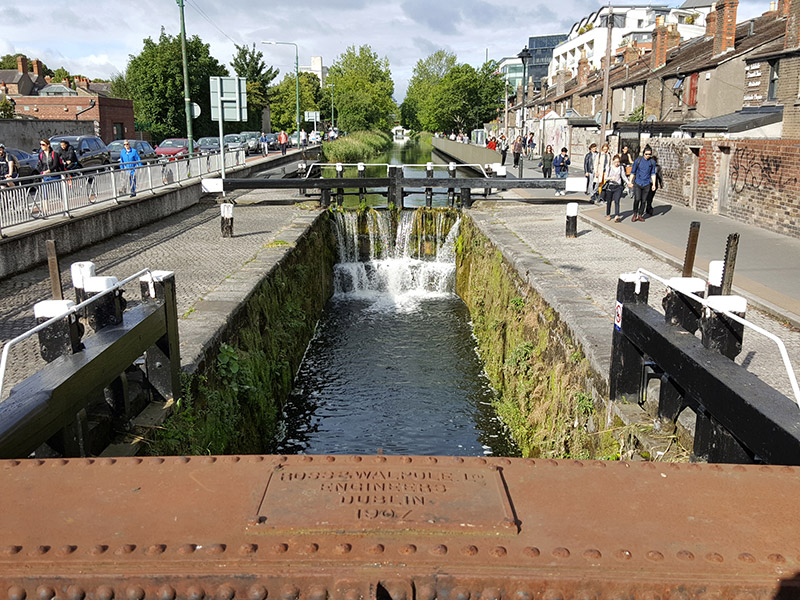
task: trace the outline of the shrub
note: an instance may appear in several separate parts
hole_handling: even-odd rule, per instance
[[[329,142],[323,142],[323,154],[328,162],[336,162],[349,163],[361,161],[385,150],[393,143],[390,135],[384,132],[376,131],[358,131]]]

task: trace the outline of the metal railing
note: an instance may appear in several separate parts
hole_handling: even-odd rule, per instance
[[[0,186],[0,237],[4,236],[4,229],[36,220],[59,215],[69,215],[71,211],[98,203],[116,201],[133,193],[151,191],[201,176],[220,172],[222,156],[219,152],[169,160],[161,158],[142,161],[142,165],[134,169],[119,168],[119,164],[108,165],[99,170],[95,167],[58,173],[55,177],[32,176],[16,179]],[[245,165],[245,150],[226,151],[224,159],[226,168]]]

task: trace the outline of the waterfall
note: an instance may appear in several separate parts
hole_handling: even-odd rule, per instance
[[[335,212],[335,224],[339,255],[339,262],[335,265],[334,276],[335,297],[367,300],[372,302],[371,309],[379,310],[413,311],[423,299],[447,296],[454,294],[455,274],[455,241],[458,235],[460,217],[451,211],[422,209],[397,212],[397,222],[393,225],[391,211],[376,211],[371,209],[360,215],[354,211]]]

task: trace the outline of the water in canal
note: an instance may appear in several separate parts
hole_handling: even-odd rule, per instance
[[[336,230],[340,257],[334,273],[335,294],[327,306],[296,377],[295,388],[285,409],[285,429],[276,451],[282,453],[415,454],[428,455],[517,455],[517,451],[491,407],[492,392],[476,352],[467,308],[455,293],[455,243],[460,223],[454,212],[439,211],[424,218],[436,220],[426,228],[436,234],[423,239],[418,233],[420,218],[414,210],[404,210],[393,224],[388,211],[371,211],[368,215],[368,233],[359,236],[356,212],[336,213]],[[407,149],[396,149],[402,163],[408,162]]]

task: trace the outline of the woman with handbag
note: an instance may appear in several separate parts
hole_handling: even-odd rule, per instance
[[[619,210],[620,200],[624,188],[628,183],[628,177],[625,169],[621,164],[621,156],[618,154],[612,158],[610,166],[606,172],[603,193],[606,203],[606,219],[610,221],[613,217],[614,222],[620,222]],[[611,209],[612,201],[614,204],[614,216],[611,215]]]
[[[543,177],[548,178],[552,177],[552,169],[554,158],[554,154],[553,149],[551,145],[547,145],[545,151],[542,155],[541,160],[539,165],[542,169]]]

